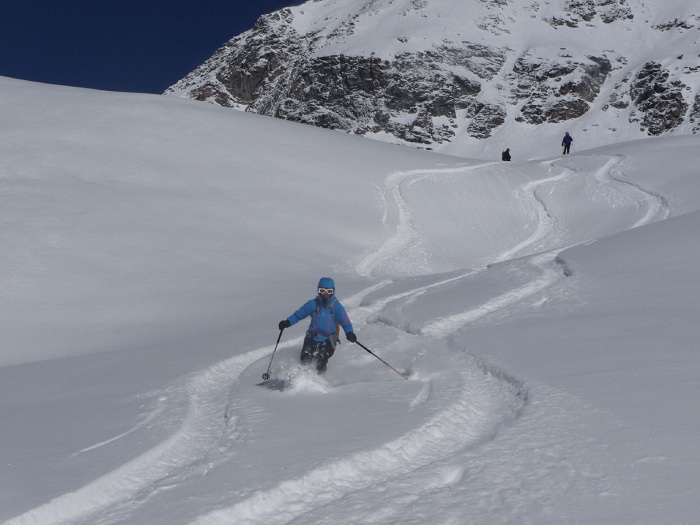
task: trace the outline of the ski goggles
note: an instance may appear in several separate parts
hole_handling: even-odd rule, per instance
[[[326,294],[331,295],[334,293],[334,289],[332,288],[318,288],[318,294],[320,295],[324,295]]]

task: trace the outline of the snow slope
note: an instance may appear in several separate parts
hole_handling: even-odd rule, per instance
[[[1,309],[0,406],[3,422],[0,444],[0,520],[7,524],[346,523],[695,523],[700,507],[695,492],[700,471],[697,340],[700,185],[696,174],[699,139],[692,136],[631,142],[530,162],[495,163],[437,155],[174,98],[97,92],[0,79],[0,105],[5,125],[0,132]],[[271,367],[275,381],[258,385],[270,361],[279,321],[310,297],[320,276],[332,275],[361,342],[410,378],[408,382],[359,347],[343,342],[322,378],[297,365],[304,323],[285,331]]]

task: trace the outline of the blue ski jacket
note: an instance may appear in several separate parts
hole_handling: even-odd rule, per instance
[[[310,300],[303,305],[286,319],[293,325],[311,315],[311,321],[307,333],[317,342],[324,342],[336,334],[336,322],[339,323],[346,335],[354,330],[343,305],[336,299],[334,294],[324,301],[320,296]]]

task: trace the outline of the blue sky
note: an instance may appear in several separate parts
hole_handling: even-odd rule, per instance
[[[249,29],[260,15],[303,2],[291,0],[0,0],[0,76],[4,76],[47,83],[120,91],[160,93],[200,64],[231,37]]]

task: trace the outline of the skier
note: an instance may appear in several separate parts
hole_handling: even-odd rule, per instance
[[[335,287],[333,279],[328,277],[322,277],[318,284],[318,293],[317,297],[308,301],[286,319],[279,322],[279,330],[281,331],[295,324],[305,318],[311,316],[311,321],[304,340],[301,352],[301,362],[306,365],[315,359],[317,372],[321,374],[325,372],[329,358],[334,354],[335,346],[340,343],[339,336],[340,327],[342,327],[349,342],[356,343],[358,339],[353,332],[353,328],[345,309],[335,296]]]
[[[511,157],[510,152],[508,147],[506,150],[502,152],[502,161],[511,161]]]
[[[573,142],[573,138],[570,136],[569,132],[565,132],[565,134],[562,141],[563,150],[563,154],[569,154],[570,152],[571,143]]]

